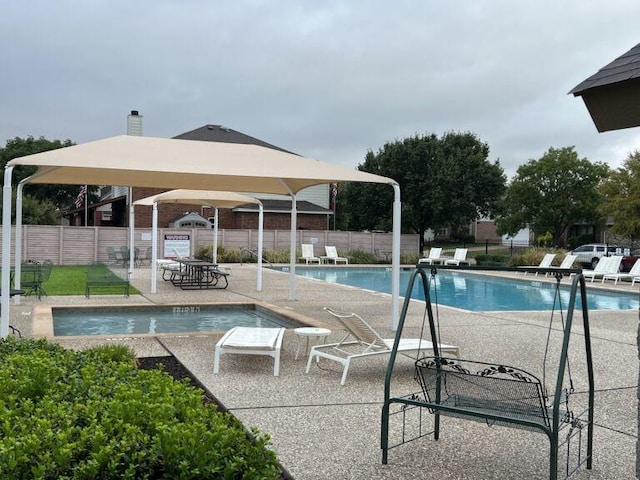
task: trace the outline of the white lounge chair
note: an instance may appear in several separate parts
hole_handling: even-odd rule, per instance
[[[590,278],[592,283],[596,278],[602,278],[606,274],[611,274],[619,272],[620,265],[623,257],[621,256],[612,256],[608,257],[602,257],[599,261],[596,266],[593,270],[583,270],[582,273],[585,278]]]
[[[428,257],[420,258],[418,262],[419,263],[433,264],[438,263],[442,263],[443,259],[441,258],[442,248],[438,247],[432,247],[429,252]]]
[[[301,247],[302,256],[297,260],[303,261],[307,264],[312,263],[316,263],[320,264],[322,260],[314,255],[314,249],[313,244],[302,244]]]
[[[464,248],[456,248],[453,258],[445,260],[445,265],[451,265],[470,264],[466,259],[468,249]]]
[[[285,328],[272,328],[242,327],[236,326],[229,330],[225,334],[216,344],[214,358],[214,372],[216,375],[219,371],[220,356],[223,354],[230,354],[259,355],[270,356],[274,358],[274,376],[279,376],[280,354]]]
[[[546,254],[545,254],[539,265],[535,266],[533,265],[520,267],[523,268],[548,268],[552,267],[552,263],[556,255],[557,254],[550,253]],[[525,271],[525,275],[529,272]],[[538,274],[538,272],[536,272],[536,277]]]
[[[326,256],[322,257],[323,261],[336,264],[341,263],[348,264],[348,260],[346,257],[342,257],[338,256],[337,250],[335,246],[325,246]]]
[[[619,280],[632,280],[632,287],[640,275],[640,259],[638,259],[631,268],[629,272],[624,272],[608,273],[603,275],[602,280],[602,284],[607,280],[614,280],[614,284],[618,285],[617,284]]]
[[[337,312],[325,307],[324,309],[338,320],[347,333],[343,339],[337,343],[318,345],[311,348],[305,373],[309,373],[313,360],[317,361],[320,357],[335,361],[343,365],[343,371],[340,384],[344,386],[351,360],[377,355],[385,355],[390,354],[394,343],[394,339],[384,339],[361,317],[354,313],[345,313]],[[433,343],[427,340],[418,338],[400,339],[398,347],[399,353],[425,351],[433,352]],[[459,347],[450,345],[439,344],[440,353],[446,353],[459,356]]]
[[[560,265],[556,267],[554,266],[549,266],[548,268],[566,269],[570,269],[573,265],[576,259],[577,259],[577,255],[567,254],[564,258]],[[545,276],[550,274],[550,272],[546,272]]]

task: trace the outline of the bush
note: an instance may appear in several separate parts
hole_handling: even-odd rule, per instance
[[[421,257],[417,254],[401,254],[400,259],[400,263],[406,265],[413,265],[417,264],[420,258]]]
[[[160,370],[137,370],[132,361],[132,352],[123,347],[109,346],[76,353],[43,340],[9,339],[0,342],[0,423],[4,426],[0,444],[4,459],[0,464],[0,478],[25,479],[77,479],[100,478],[143,479],[280,478],[281,472],[274,453],[268,449],[268,437],[254,431],[255,439],[251,442],[244,427],[230,415],[218,412],[214,404],[205,404],[202,400],[202,391],[172,378]]]
[[[244,260],[241,250],[236,248],[228,248],[218,245],[217,250],[217,263],[240,263]],[[207,245],[199,249],[195,253],[195,258],[212,261],[213,245]]]
[[[498,267],[507,266],[509,262],[509,257],[505,255],[494,255],[483,254],[475,256],[476,264],[480,266],[496,266]]]
[[[537,266],[542,260],[545,254],[552,253],[552,250],[543,248],[528,248],[520,251],[512,257],[511,256],[510,266],[518,267],[519,266]],[[558,258],[555,258],[553,264],[554,265],[559,265]]]
[[[290,252],[288,248],[281,248],[279,249],[268,249],[263,251],[263,257],[265,261],[272,263],[290,263]]]
[[[338,251],[338,256],[345,256],[348,258],[350,264],[377,264],[378,260],[376,256],[370,252],[366,252],[362,250],[352,250],[346,255],[345,255]]]

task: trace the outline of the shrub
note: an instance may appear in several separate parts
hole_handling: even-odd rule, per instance
[[[255,439],[251,442],[244,427],[232,416],[217,411],[215,405],[203,403],[201,390],[175,380],[160,370],[138,370],[133,364],[130,351],[117,346],[109,346],[76,353],[41,340],[10,339],[0,342],[0,357],[3,367],[0,371],[0,423],[4,426],[0,444],[3,460],[0,464],[0,478],[25,479],[29,478],[50,479],[113,478],[132,479],[279,478],[281,474],[275,455],[268,447],[268,438],[254,430]]]
[[[420,258],[421,257],[417,254],[401,254],[400,259],[400,263],[402,264],[409,265],[409,264],[413,265],[417,264]]]
[[[235,248],[228,248],[218,245],[217,250],[217,261],[220,263],[241,263],[243,260],[242,250]],[[199,249],[195,253],[195,258],[212,261],[213,245],[207,245]]]
[[[509,257],[505,255],[494,255],[482,254],[475,256],[476,264],[480,266],[496,266],[498,267],[503,266],[507,266],[509,262]]]
[[[510,259],[510,265],[515,267],[520,266],[537,266],[542,260],[545,254],[550,253],[550,249],[546,248],[531,248],[527,249],[521,250]],[[559,264],[556,257],[553,263],[555,265]]]
[[[290,252],[288,248],[281,248],[277,249],[268,249],[263,251],[263,257],[265,261],[272,263],[289,263],[290,259]]]
[[[352,250],[346,255],[339,252],[338,255],[348,257],[349,263],[356,264],[377,264],[378,260],[376,256],[370,252],[366,252],[362,250]]]

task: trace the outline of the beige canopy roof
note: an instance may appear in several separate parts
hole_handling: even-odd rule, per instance
[[[17,158],[10,161],[6,166],[29,165],[37,166],[38,170],[30,179],[30,183],[94,185],[114,185],[163,188],[181,188],[243,192],[290,194],[312,185],[343,181],[396,184],[392,179],[256,145],[196,141],[123,135]]]
[[[155,203],[176,203],[205,205],[217,208],[232,208],[249,203],[256,204],[261,204],[260,200],[253,197],[232,192],[224,191],[213,191],[182,189],[176,189],[140,199],[133,202],[134,205],[144,205],[151,206]]]

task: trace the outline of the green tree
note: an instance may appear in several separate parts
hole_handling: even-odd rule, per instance
[[[640,151],[636,150],[628,156],[622,167],[610,173],[609,177],[601,184],[599,191],[603,195],[604,201],[599,208],[600,213],[611,218],[613,222],[611,233],[627,237],[633,240],[640,239]]]
[[[74,207],[74,202],[80,190],[80,185],[34,184],[27,184],[24,189],[23,204],[23,224],[55,224],[60,222],[60,211]],[[5,147],[0,149],[0,165],[3,169],[11,159],[75,145],[71,140],[49,140],[43,137],[36,138],[29,136],[25,138],[16,137],[7,141]],[[12,185],[16,186],[19,182],[35,173],[37,167],[31,166],[16,166],[12,176]],[[96,189],[89,187],[89,201],[97,201]],[[11,214],[15,219],[15,211]]]
[[[589,162],[586,158],[580,159],[572,146],[558,149],[550,148],[539,160],[531,160],[518,168],[516,175],[510,183],[497,220],[497,233],[514,235],[517,231],[527,226],[533,229],[536,236],[551,232],[554,245],[561,245],[570,226],[579,222],[601,223],[602,219],[597,209],[602,200],[596,188],[609,172],[606,164]]]
[[[400,141],[388,142],[376,153],[369,151],[366,155],[364,163],[358,166],[359,170],[390,177],[397,181],[401,190],[403,230],[418,233],[422,242],[425,230],[448,227],[458,231],[464,229],[468,223],[482,215],[489,215],[504,192],[506,179],[499,162],[492,163],[488,161],[489,147],[471,133],[448,132],[440,138],[434,134],[413,136]],[[342,227],[356,230],[373,229],[390,230],[392,222],[392,208],[393,192],[388,186],[354,183],[344,187],[338,205],[338,224]]]

